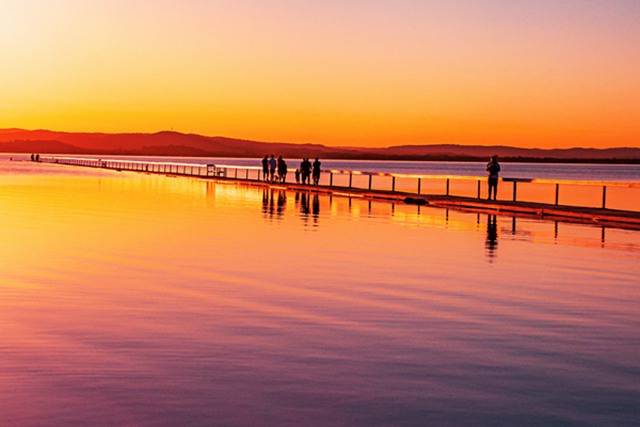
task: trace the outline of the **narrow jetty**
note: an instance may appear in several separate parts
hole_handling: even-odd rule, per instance
[[[204,179],[237,182],[252,186],[269,187],[273,186],[299,191],[311,191],[349,197],[355,197],[419,205],[425,205],[473,211],[571,221],[634,229],[640,229],[640,183],[602,182],[535,179],[501,178],[501,198],[497,200],[487,200],[482,197],[486,192],[485,178],[461,176],[412,175],[344,170],[323,170],[320,186],[291,182],[294,174],[291,170],[284,182],[271,182],[263,178],[261,167],[194,163],[182,163],[134,160],[42,156],[40,162],[74,166],[196,177]],[[591,192],[587,205],[562,203],[561,196],[567,187]],[[630,209],[619,209],[608,205],[607,193],[613,190],[617,191],[617,200],[632,201]],[[542,194],[549,202],[530,200],[520,190],[530,193],[535,184],[549,194]]]

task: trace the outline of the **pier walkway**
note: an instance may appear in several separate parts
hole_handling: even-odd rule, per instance
[[[243,183],[254,186],[271,187],[308,191],[420,205],[426,205],[492,213],[504,213],[513,215],[592,223],[607,226],[640,229],[640,183],[600,182],[535,179],[501,178],[499,200],[486,200],[482,196],[486,194],[486,178],[462,176],[414,175],[340,170],[324,170],[318,186],[293,183],[293,170],[289,171],[285,182],[268,182],[263,179],[261,167],[194,163],[185,163],[73,157],[60,157],[42,156],[40,162],[96,168],[194,177]]]

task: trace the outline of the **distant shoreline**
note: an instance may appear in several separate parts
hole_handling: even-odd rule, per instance
[[[288,158],[316,157],[339,160],[475,162],[488,160],[490,156],[497,154],[502,162],[543,163],[618,164],[640,164],[640,147],[582,148],[525,148],[501,145],[469,145],[447,144],[403,145],[383,147],[337,147],[318,144],[281,142],[266,142],[165,131],[154,133],[99,133],[63,132],[44,130],[0,129],[0,152],[28,154],[32,153],[70,155],[103,156],[113,155],[126,156],[201,157],[236,158],[261,158],[268,154],[281,155]]]

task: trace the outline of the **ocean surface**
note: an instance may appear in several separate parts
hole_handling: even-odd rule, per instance
[[[640,424],[640,231],[500,216],[257,187],[189,178],[91,169],[0,159],[0,321],[4,330],[0,344],[0,425],[15,426],[485,426],[631,426]]]

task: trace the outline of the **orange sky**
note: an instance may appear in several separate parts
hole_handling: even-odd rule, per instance
[[[0,72],[0,128],[14,127],[75,131],[126,132],[153,132],[166,129],[267,141],[307,142],[335,145],[381,146],[430,143],[501,144],[529,147],[640,147],[640,1],[625,0],[603,2],[582,0],[508,2],[504,1],[352,0],[331,1],[285,0],[136,1],[112,0],[0,0],[0,51],[4,60]]]

